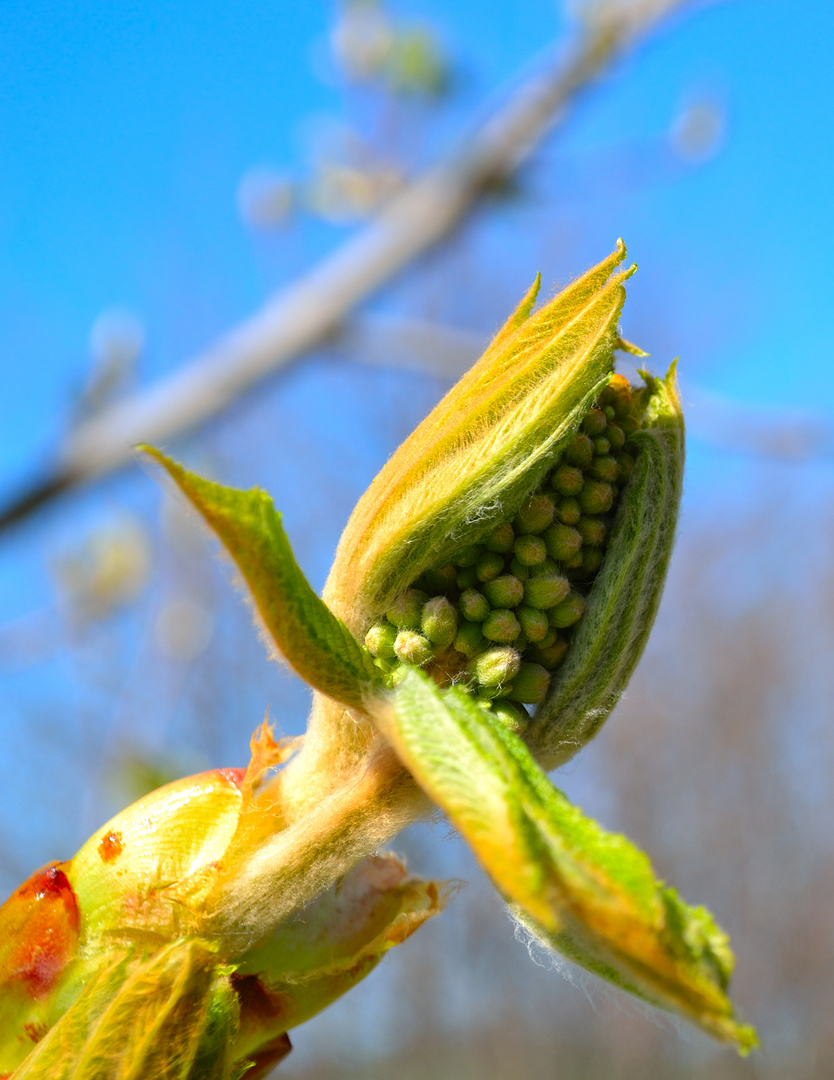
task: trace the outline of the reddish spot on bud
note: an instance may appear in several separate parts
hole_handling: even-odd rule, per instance
[[[69,863],[54,863],[39,871],[20,887],[0,908],[0,985],[18,984],[29,997],[40,999],[49,993],[76,950],[79,928],[79,912],[75,894],[63,868]]]
[[[40,1023],[28,1022],[24,1024],[24,1032],[35,1044],[45,1037],[49,1029],[47,1023]]]
[[[98,846],[98,852],[103,862],[110,862],[117,858],[124,851],[124,846],[121,833],[116,831],[112,831],[103,837]]]
[[[240,1002],[241,1018],[241,1028],[250,1026],[261,1027],[271,1026],[281,1017],[282,1013],[286,1013],[288,1022],[291,1018],[292,1002],[288,994],[270,991],[257,975],[243,975],[233,974],[231,978],[232,984]]]
[[[238,789],[242,789],[247,769],[243,768],[235,768],[229,767],[214,770],[215,774],[225,780],[232,786]]]

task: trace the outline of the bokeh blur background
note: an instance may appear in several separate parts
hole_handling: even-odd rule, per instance
[[[442,825],[413,829],[397,842],[416,872],[469,879],[450,910],[420,931],[348,997],[294,1034],[295,1051],[280,1070],[289,1078],[595,1078],[820,1078],[834,1076],[834,815],[832,709],[834,698],[834,407],[829,399],[834,8],[824,2],[620,0],[562,6],[554,0],[251,1],[4,0],[0,31],[0,896],[46,861],[68,857],[107,816],[162,781],[207,767],[246,763],[248,737],[267,709],[282,733],[302,732],[309,695],[296,679],[268,662],[228,570],[187,513],[122,448],[147,432],[192,467],[231,485],[270,490],[308,577],[320,588],[349,509],[383,462],[485,344],[539,269],[549,292],[606,255],[621,235],[641,269],[629,283],[622,333],[648,350],[658,372],[677,354],[691,437],[680,536],[656,631],[632,685],[601,736],[557,782],[587,811],[636,840],[689,901],[707,903],[732,935],[738,959],[735,997],[762,1034],[763,1050],[744,1062],[544,956],[531,958],[464,846]]]

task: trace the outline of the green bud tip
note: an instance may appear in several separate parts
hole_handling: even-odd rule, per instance
[[[541,534],[552,524],[555,514],[555,504],[553,498],[544,492],[532,496],[522,505],[515,517],[513,525],[516,532],[522,534]]]
[[[467,588],[462,592],[459,602],[459,610],[466,621],[481,623],[486,619],[490,612],[490,603],[485,595],[472,588]]]
[[[526,606],[544,610],[554,607],[562,601],[568,594],[570,590],[570,585],[566,578],[556,575],[550,575],[531,579],[524,585],[524,602]]]
[[[512,574],[505,574],[486,584],[484,588],[484,592],[490,604],[496,608],[514,608],[520,604],[525,594],[525,585],[519,578]]]
[[[474,660],[471,666],[472,673],[479,684],[484,687],[498,687],[511,681],[518,672],[521,665],[521,657],[517,650],[509,646],[489,648]]]
[[[444,596],[435,596],[424,605],[422,616],[422,628],[423,632],[430,642],[441,648],[446,648],[452,644],[456,636],[458,623],[457,613],[452,603]]]
[[[422,609],[428,598],[424,593],[415,589],[409,589],[398,598],[386,612],[386,616],[391,623],[399,629],[417,630],[421,627]]]
[[[542,564],[548,554],[545,542],[541,537],[529,534],[520,536],[515,540],[514,551],[515,557],[523,566],[532,567]]]
[[[402,629],[397,635],[394,645],[394,649],[398,658],[405,664],[420,666],[433,659],[434,651],[430,642],[421,634],[416,631],[408,629]]]
[[[494,609],[482,625],[482,630],[484,637],[493,642],[504,643],[514,642],[521,632],[520,624],[511,610],[507,609]]]

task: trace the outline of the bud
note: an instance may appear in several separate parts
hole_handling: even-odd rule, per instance
[[[483,653],[469,666],[479,685],[487,687],[496,687],[512,681],[519,670],[521,662],[520,654],[513,648],[507,646],[489,648]]]
[[[566,598],[547,611],[548,621],[552,627],[560,629],[572,626],[579,621],[585,610],[586,603],[584,598],[579,592],[571,591]]]
[[[399,631],[395,640],[394,649],[397,656],[403,663],[419,666],[429,662],[434,657],[434,651],[429,640],[417,631],[405,629]]]
[[[463,616],[467,621],[479,623],[486,619],[490,611],[490,603],[484,594],[474,589],[465,589],[459,600],[459,608]],[[488,583],[488,587],[494,583]]]
[[[521,626],[510,609],[494,609],[482,625],[482,634],[491,641],[503,643],[513,642],[519,635],[521,631]]]
[[[533,535],[522,535],[517,538],[514,545],[514,556],[522,566],[533,567],[543,563],[548,553],[545,542],[541,537]]]
[[[425,594],[415,589],[409,589],[398,598],[386,612],[386,616],[393,625],[402,630],[418,630],[421,625],[423,607],[427,599]]]
[[[522,534],[539,534],[544,532],[553,522],[555,511],[555,503],[550,495],[542,493],[530,497],[520,508],[513,522],[515,530]]]
[[[513,608],[520,604],[524,596],[524,585],[515,574],[506,574],[500,576],[485,586],[484,592],[490,604],[497,608]]]
[[[365,644],[369,651],[376,657],[383,659],[393,659],[395,655],[395,642],[397,635],[397,629],[388,622],[378,622],[371,627],[365,636]]]
[[[569,593],[570,585],[566,578],[553,574],[530,579],[524,586],[524,602],[526,606],[543,610],[552,608],[560,602]]]
[[[506,522],[494,529],[485,542],[485,546],[488,551],[503,554],[508,554],[513,550],[514,538],[514,531],[511,523]]]
[[[517,674],[514,678],[511,698],[521,703],[537,705],[543,701],[547,692],[550,680],[549,672],[541,665],[533,663],[522,663]]]
[[[555,524],[547,530],[544,537],[548,555],[558,562],[563,562],[572,558],[582,546],[583,538],[575,528],[562,524]]]
[[[425,635],[434,645],[445,648],[452,644],[456,635],[458,622],[455,608],[445,596],[438,596],[429,600],[424,607],[422,617],[422,628]]]

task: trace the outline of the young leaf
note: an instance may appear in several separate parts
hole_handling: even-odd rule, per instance
[[[250,590],[260,618],[274,643],[296,672],[312,686],[348,706],[361,707],[364,687],[379,680],[379,673],[367,651],[314,592],[296,562],[278,514],[268,494],[256,488],[249,491],[236,490],[202,479],[151,447],[141,447],[163,467],[217,535],[237,565]]]
[[[538,287],[538,280],[475,366],[468,372],[394,454],[359,501],[343,534],[324,596],[357,634],[429,565],[441,565],[455,549],[478,540],[498,522],[509,518],[544,476],[559,446],[569,437],[610,375],[619,315],[625,298],[624,282],[635,268],[617,271],[627,252],[621,240],[612,254],[530,315]]]
[[[726,938],[703,909],[691,909],[655,879],[648,858],[622,836],[610,834],[571,805],[541,771],[523,742],[457,688],[444,692],[417,670],[411,671],[391,698],[373,709],[380,728],[428,795],[441,806],[468,842],[502,894],[537,935],[576,962],[657,1005],[676,1010],[721,1040],[736,1042],[743,1053],[755,1045],[755,1032],[737,1022],[725,992],[733,962]]]
[[[645,424],[629,444],[636,449],[635,467],[622,496],[604,561],[589,596],[587,609],[575,632],[565,661],[557,671],[546,696],[525,735],[539,762],[548,769],[563,763],[591,739],[611,712],[641,656],[659,604],[673,545],[682,487],[684,456],[684,425],[673,364],[664,380],[646,374]]]

